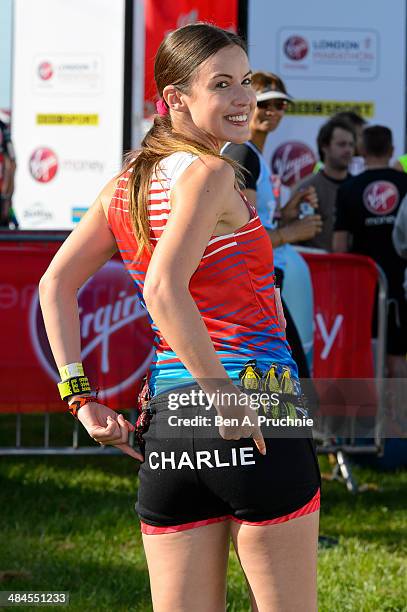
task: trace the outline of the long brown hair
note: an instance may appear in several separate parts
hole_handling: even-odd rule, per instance
[[[144,249],[151,253],[151,248],[148,218],[148,200],[151,177],[161,160],[175,152],[188,152],[198,156],[209,155],[224,159],[233,166],[239,177],[239,165],[222,155],[209,145],[200,144],[173,130],[169,112],[167,115],[155,115],[153,124],[141,143],[141,149],[135,158],[135,152],[131,152],[126,159],[123,172],[132,170],[128,182],[129,204],[129,212],[138,246],[138,255]],[[168,85],[174,85],[183,93],[188,94],[196,71],[203,62],[224,47],[236,45],[246,51],[245,44],[238,35],[206,23],[196,23],[179,28],[168,35],[161,44],[155,57],[154,76],[159,96],[162,97],[164,88]]]

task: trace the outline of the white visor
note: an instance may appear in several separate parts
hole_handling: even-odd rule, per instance
[[[281,91],[275,90],[264,90],[266,91],[258,92],[256,95],[257,102],[261,102],[274,99],[281,99],[289,101],[293,100],[292,96]]]

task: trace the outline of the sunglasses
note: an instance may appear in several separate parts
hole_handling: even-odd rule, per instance
[[[262,101],[257,103],[257,107],[264,110],[271,110],[284,111],[286,110],[288,105],[288,101],[286,100],[265,100],[267,101]]]

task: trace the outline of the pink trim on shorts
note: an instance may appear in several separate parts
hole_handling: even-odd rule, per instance
[[[212,518],[194,522],[190,522],[183,524],[165,527],[155,526],[149,525],[140,520],[141,526],[141,530],[143,534],[150,535],[163,534],[168,533],[172,533],[186,530],[207,525],[224,521],[230,518],[229,514],[224,516]]]
[[[150,525],[140,520],[142,533],[146,535],[154,535],[170,533],[174,533],[186,530],[224,521],[229,519],[242,524],[256,526],[263,526],[282,523],[292,519],[312,513],[320,509],[320,490],[319,488],[313,498],[307,503],[296,511],[290,513],[273,519],[259,522],[252,522],[238,519],[230,515],[228,515],[178,525],[163,527]]]
[[[263,526],[282,523],[298,517],[306,515],[314,512],[320,509],[320,489],[318,489],[316,493],[312,499],[306,504],[297,510],[288,514],[269,520],[258,522],[252,522],[238,519],[232,516],[230,518],[234,521],[247,525],[259,526]]]

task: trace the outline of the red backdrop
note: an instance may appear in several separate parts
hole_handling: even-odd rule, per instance
[[[154,58],[159,46],[166,34],[179,27],[199,21],[206,21],[226,29],[237,30],[238,0],[229,0],[225,2],[215,2],[211,0],[177,0],[177,2],[163,2],[159,0],[146,0],[145,5],[146,40],[145,45],[145,86],[146,116],[150,116],[155,110],[156,90],[154,80]]]
[[[28,412],[65,411],[65,404],[60,401],[57,390],[58,373],[47,341],[38,300],[38,282],[61,242],[0,242],[1,277],[0,282],[0,325],[1,333],[0,370],[0,412]],[[99,385],[102,398],[113,408],[122,409],[134,407],[140,381],[150,361],[152,352],[152,334],[145,311],[141,307],[132,282],[120,261],[113,259],[94,275],[78,294],[80,313],[82,345],[82,357],[86,372],[94,387]],[[377,278],[374,262],[364,257],[349,255],[322,255],[306,254],[305,258],[310,266],[314,288],[315,318],[322,314],[327,331],[332,337],[331,349],[326,353],[327,339],[317,324],[315,335],[315,376],[321,379],[374,378],[371,345],[371,322]]]
[[[370,258],[352,254],[320,254],[302,253],[311,271],[314,294],[314,317],[316,321],[314,340],[314,377],[319,378],[374,378],[374,372],[371,342],[371,329],[376,287],[378,275],[375,264]],[[321,325],[317,324],[320,316]]]
[[[56,384],[59,378],[46,336],[38,300],[38,283],[60,243],[51,242],[15,243],[0,242],[1,275],[0,286],[0,323],[1,331],[0,372],[0,412],[24,412],[65,411],[67,406],[60,400]],[[152,334],[145,310],[141,307],[132,282],[121,261],[113,259],[100,269],[78,293],[82,343],[82,357],[86,374],[94,387],[100,387],[101,398],[112,408],[123,409],[136,406],[136,397],[140,381],[151,360],[152,353]]]

